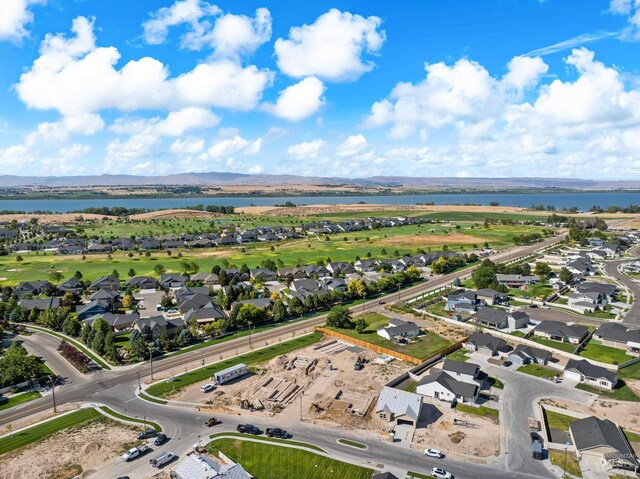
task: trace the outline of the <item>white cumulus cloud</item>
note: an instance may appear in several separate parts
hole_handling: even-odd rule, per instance
[[[357,155],[361,153],[368,148],[369,145],[365,136],[361,134],[349,136],[337,149],[337,155],[343,157],[351,157]]]
[[[382,19],[374,16],[365,17],[347,12],[332,9],[317,18],[313,24],[291,28],[287,39],[279,38],[275,43],[275,51],[278,67],[286,74],[295,78],[314,76],[333,81],[345,81],[354,80],[375,67],[371,60],[363,60],[364,54],[378,54],[387,36],[381,28]]]
[[[26,26],[30,24],[34,21],[34,15],[30,7],[34,5],[45,4],[47,0],[2,0],[0,3],[0,40],[7,40],[16,43],[21,42],[29,33]]]
[[[312,115],[318,111],[324,104],[323,94],[325,90],[324,83],[315,77],[308,77],[295,84],[288,87],[281,91],[279,96],[275,104],[267,104],[263,105],[264,109],[281,118],[291,121],[299,121]]]
[[[319,153],[325,142],[319,139],[317,139],[307,142],[303,142],[298,144],[292,145],[287,148],[287,153],[292,157],[296,159],[317,158]]]

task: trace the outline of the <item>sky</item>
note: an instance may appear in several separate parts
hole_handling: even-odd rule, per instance
[[[162,0],[0,0],[0,174],[47,176],[98,174],[160,175],[214,171],[335,177],[406,176],[435,177],[566,177],[602,179],[640,179],[640,0],[344,0],[303,2],[291,0],[252,1]]]

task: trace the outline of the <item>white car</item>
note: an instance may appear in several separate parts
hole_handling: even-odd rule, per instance
[[[443,455],[441,451],[436,449],[429,448],[424,450],[424,454],[427,456],[434,458],[439,458],[437,459],[443,458]]]
[[[214,390],[214,385],[209,383],[202,386],[201,387],[201,392],[206,393],[210,392]]]
[[[129,450],[124,454],[122,456],[123,460],[127,462],[138,457],[140,453],[138,449],[134,447]]]
[[[453,479],[454,476],[450,473],[441,468],[433,467],[431,473],[432,476],[441,479]]]

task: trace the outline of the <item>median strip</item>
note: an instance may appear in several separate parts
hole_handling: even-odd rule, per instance
[[[210,440],[214,440],[228,438],[236,438],[243,440],[263,442],[280,444],[287,446],[293,446],[305,448],[327,454],[325,450],[315,445],[301,442],[275,438],[271,438],[263,436],[249,436],[245,434],[230,432],[223,432],[221,433],[216,433],[209,436]]]
[[[349,440],[347,439],[341,438],[337,440],[339,444],[359,449],[368,449],[368,446],[364,444]]]
[[[138,418],[125,415],[117,412],[106,406],[100,406],[98,409],[103,412],[106,413],[107,417],[126,422],[144,425],[146,427],[152,427],[157,432],[162,432],[162,427],[157,423],[149,421],[142,420]]]

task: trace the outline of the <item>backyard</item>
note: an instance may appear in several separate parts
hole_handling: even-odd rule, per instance
[[[565,470],[565,472],[577,477],[582,477],[582,475],[579,463],[574,453],[573,452],[569,452],[554,450],[549,450],[549,458],[551,463]]]
[[[623,349],[616,348],[602,345],[602,341],[591,339],[585,348],[580,354],[583,357],[597,361],[612,364],[621,364],[634,358],[631,356],[627,355]]]
[[[537,377],[550,378],[560,375],[560,371],[552,368],[537,364],[529,364],[518,367],[517,371]]]
[[[329,329],[366,342],[378,346],[400,353],[402,353],[420,360],[426,359],[436,354],[451,345],[452,342],[430,331],[423,331],[422,335],[418,337],[416,343],[401,344],[385,339],[377,334],[377,329],[387,327],[389,322],[389,318],[378,313],[368,313],[359,317],[365,319],[366,325],[365,332],[359,333],[353,329],[347,329],[327,327]]]

